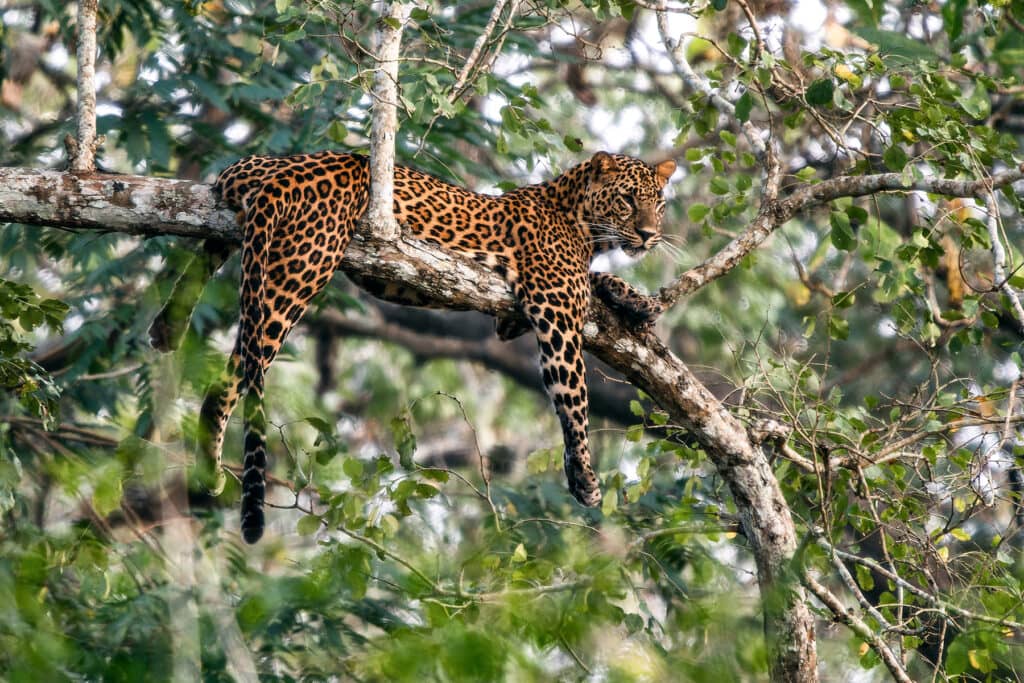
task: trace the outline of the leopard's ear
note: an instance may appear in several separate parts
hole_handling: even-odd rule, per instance
[[[618,164],[612,155],[603,151],[598,151],[591,159],[591,166],[594,170],[597,177],[601,177],[607,173],[619,171]]]
[[[676,163],[672,160],[665,160],[655,165],[656,176],[660,179],[662,187],[666,184],[676,169]]]

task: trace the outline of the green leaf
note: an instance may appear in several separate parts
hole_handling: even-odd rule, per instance
[[[421,471],[421,475],[424,479],[444,483],[448,481],[450,476],[448,471],[440,469],[425,469]]]
[[[806,166],[797,171],[795,175],[800,179],[806,182],[813,180],[816,176],[816,169],[812,166]]]
[[[416,440],[409,421],[409,415],[406,413],[392,419],[390,425],[395,443],[395,447],[399,455],[399,460],[402,467],[408,470],[414,468],[413,455],[416,448]]]
[[[333,120],[328,126],[326,133],[327,137],[332,141],[341,144],[347,140],[349,132],[343,123],[339,120]]]
[[[909,160],[905,152],[899,144],[895,144],[885,149],[883,153],[883,161],[888,168],[895,172],[901,172],[905,167]]]
[[[603,498],[601,507],[603,515],[608,516],[614,513],[618,509],[619,493],[617,489],[612,489],[607,492]]]
[[[737,119],[741,122],[747,122],[754,103],[749,91],[745,91],[735,103],[735,112]]]
[[[858,226],[863,225],[868,221],[868,212],[861,207],[852,205],[847,207],[845,211],[851,222],[851,224]]]
[[[19,323],[26,331],[30,331],[44,322],[44,316],[42,311],[34,307],[32,308],[27,308],[18,316]]]
[[[956,99],[957,103],[974,119],[984,119],[988,117],[991,109],[991,103],[989,93],[985,87],[981,82],[977,82],[970,95],[965,96],[961,96]]]
[[[942,14],[945,27],[949,36],[950,41],[956,41],[962,32],[964,14],[967,7],[967,0],[948,0],[942,6]],[[1006,11],[1010,11],[1007,7]]]
[[[882,12],[884,8],[884,0],[848,0],[847,4],[857,15],[860,22],[866,26],[875,27],[880,20]]]
[[[851,251],[856,247],[857,241],[856,236],[851,226],[849,217],[845,212],[833,211],[830,215],[830,221],[831,229],[830,238],[833,245],[838,249],[846,251]]]
[[[96,511],[101,517],[105,517],[120,507],[123,491],[120,467],[110,467],[95,487],[92,497],[92,504]]]
[[[726,50],[728,54],[734,57],[739,58],[746,47],[748,43],[743,37],[731,31],[727,37],[726,42]]]
[[[557,469],[561,461],[561,447],[551,447],[553,448],[540,449],[533,452],[528,455],[526,464],[528,473],[532,474],[536,474],[548,471],[550,469]]]
[[[814,81],[808,88],[805,96],[807,103],[813,106],[821,106],[831,104],[832,102],[834,90],[834,83],[832,79],[826,77]]]
[[[909,62],[915,63],[922,60],[932,63],[941,63],[941,60],[934,50],[923,41],[912,39],[901,33],[870,28],[859,28],[854,31],[868,41],[878,46],[884,60],[890,63],[905,64]]]
[[[355,480],[360,478],[364,471],[364,466],[362,461],[353,457],[349,457],[344,460],[342,467],[344,473],[351,479]]]
[[[305,421],[309,424],[321,434],[330,437],[334,436],[334,430],[332,426],[324,420],[315,416],[305,417]]]
[[[721,176],[717,176],[712,178],[709,184],[710,191],[716,194],[721,195],[728,194],[730,191],[728,180]]]
[[[849,336],[849,322],[846,320],[837,316],[831,316],[829,319],[829,334],[830,338],[838,340],[846,340]]]
[[[643,424],[636,424],[628,427],[626,431],[626,440],[632,442],[639,442],[643,436],[644,428]]]
[[[874,588],[874,577],[869,569],[858,564],[859,565],[855,565],[856,577],[857,582],[862,589],[869,591]]]
[[[298,520],[296,528],[296,533],[301,536],[306,536],[311,535],[318,531],[321,525],[321,518],[315,515],[306,515]]]
[[[516,547],[513,553],[511,558],[513,562],[518,563],[522,563],[527,561],[528,557],[527,552],[523,543],[519,543]]]
[[[834,307],[841,308],[849,308],[856,302],[856,296],[854,292],[840,292],[833,295],[831,301]]]
[[[701,203],[695,203],[688,208],[687,213],[690,220],[695,223],[703,221],[711,210],[709,206]]]
[[[583,147],[582,140],[574,136],[568,135],[563,136],[563,143],[569,151],[576,152],[582,151]]]
[[[422,8],[417,7],[411,11],[410,16],[414,21],[420,22],[424,22],[429,20],[431,15],[428,11]]]

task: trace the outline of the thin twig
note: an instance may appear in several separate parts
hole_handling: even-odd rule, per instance
[[[1016,630],[1019,634],[1024,634],[1024,623],[989,616],[964,609],[943,600],[922,589],[881,565],[877,561],[838,549],[821,535],[817,535],[817,543],[828,552],[834,553],[841,558],[860,564],[878,573],[897,584],[902,586],[910,593],[938,608],[940,614],[946,615],[950,613],[972,620],[989,623]]]
[[[832,612],[835,620],[845,624],[876,651],[894,678],[901,683],[912,683],[900,661],[884,641],[864,622],[844,606],[839,598],[812,577],[809,573],[805,572],[801,582],[812,593]]]

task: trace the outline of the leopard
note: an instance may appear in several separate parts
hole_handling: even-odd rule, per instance
[[[666,203],[664,190],[677,165],[671,159],[652,164],[630,156],[602,151],[547,181],[518,187],[502,194],[482,194],[454,185],[408,166],[394,166],[393,205],[395,220],[413,237],[483,264],[507,282],[515,302],[514,312],[497,320],[497,334],[505,340],[532,331],[537,338],[541,379],[562,430],[564,472],[570,494],[583,506],[596,507],[603,500],[588,441],[589,411],[583,351],[583,331],[592,295],[601,300],[634,329],[649,332],[664,305],[614,274],[590,269],[595,257],[619,248],[637,258],[660,244]],[[216,480],[211,487],[218,494],[226,483],[221,456],[228,420],[242,399],[244,440],[241,476],[241,533],[246,543],[255,544],[264,534],[268,457],[264,375],[314,297],[330,283],[369,205],[371,175],[368,157],[357,153],[323,151],[285,156],[251,155],[224,168],[213,185],[214,194],[236,213],[242,234],[238,329],[225,372],[206,392],[199,415],[200,453]],[[422,293],[386,281],[363,276],[355,283],[379,298],[411,305],[432,305]]]

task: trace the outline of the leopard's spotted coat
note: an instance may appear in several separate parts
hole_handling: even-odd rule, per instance
[[[615,275],[588,271],[595,255],[619,247],[636,256],[659,243],[664,205],[662,191],[676,167],[671,160],[653,166],[632,157],[600,153],[552,180],[495,196],[474,193],[410,168],[398,167],[395,172],[394,201],[395,218],[417,237],[473,257],[489,265],[510,284],[520,310],[539,340],[543,381],[562,425],[565,469],[570,491],[582,505],[597,506],[601,497],[588,446],[588,403],[581,334],[591,293],[596,294],[636,325],[649,324],[662,310],[655,299],[643,296]],[[265,470],[267,466],[266,425],[263,405],[265,372],[311,300],[330,280],[368,202],[370,177],[367,158],[353,154],[324,152],[284,157],[254,156],[237,161],[220,175],[214,187],[226,203],[237,210],[243,231],[239,332],[225,377],[208,392],[201,413],[201,447],[221,478],[220,455],[227,419],[244,393],[245,439],[242,484],[242,531],[246,542],[257,542],[264,530]],[[374,294],[407,303],[423,303],[417,295],[377,282],[361,282]],[[499,334],[507,338],[527,330],[499,320]]]

